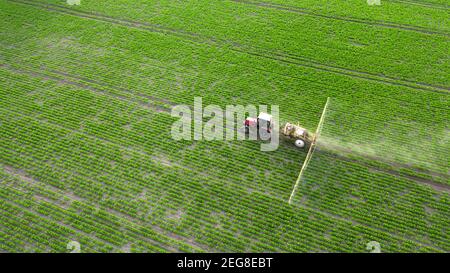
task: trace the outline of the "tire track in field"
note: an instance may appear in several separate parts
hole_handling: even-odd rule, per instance
[[[62,84],[67,84],[99,94],[99,93],[124,101],[130,101],[138,104],[144,108],[152,111],[159,112],[163,112],[170,113],[171,109],[152,103],[152,101],[158,101],[168,103],[166,99],[160,99],[153,96],[145,95],[128,90],[119,87],[115,87],[89,79],[77,76],[71,75],[66,73],[53,70],[49,70],[48,72],[56,74],[62,76],[66,78],[71,78],[71,80],[63,79],[50,75],[41,73],[34,71],[30,71],[20,70],[12,67],[6,64],[0,63],[0,67],[16,73],[23,74],[27,74],[31,76],[36,77],[42,78],[48,80],[52,80]],[[145,99],[146,103],[140,100],[134,99],[130,99],[124,96],[113,94],[104,89],[96,87],[82,83],[84,81],[100,86],[105,86],[131,95],[140,97]],[[172,106],[174,103],[169,102]]]
[[[153,96],[145,94],[143,94],[131,91],[131,90],[120,87],[114,86],[113,85],[83,77],[77,75],[69,74],[65,72],[59,71],[53,69],[47,68],[46,71],[65,77],[71,78],[79,81],[83,81],[99,86],[106,87],[120,91],[134,96],[138,96],[151,101],[155,101],[170,105],[171,106],[176,106],[177,104],[170,101],[166,99],[160,98]],[[157,106],[161,108],[161,111],[168,112],[170,112],[171,109],[161,106]]]
[[[375,167],[371,166],[367,166],[369,170],[369,172],[378,172],[395,176],[399,178],[401,178],[413,181],[419,184],[422,184],[427,185],[431,187],[435,190],[439,192],[446,192],[450,194],[450,186],[440,183],[429,180],[415,176],[411,175],[403,174],[394,170],[389,170]],[[362,165],[364,165],[359,162],[357,163]]]
[[[118,18],[99,13],[76,10],[67,7],[54,4],[50,3],[43,3],[30,0],[6,0],[8,1],[36,7],[45,9],[51,11],[69,15],[86,19],[94,20],[102,22],[107,22],[122,26],[164,34],[171,34],[179,37],[191,39],[197,39],[205,43],[205,37],[202,35],[177,29],[170,28],[160,25],[143,22],[134,21],[122,18]],[[214,41],[214,37],[209,37],[206,39]]]
[[[446,94],[450,94],[450,88],[442,86],[396,78],[383,75],[378,75],[373,73],[361,71],[335,66],[324,64],[310,60],[306,60],[306,58],[298,57],[293,58],[283,54],[283,55],[276,53],[272,53],[272,56],[248,50],[230,49],[232,50],[263,58],[270,59],[281,62],[315,69],[317,70],[339,74],[348,76],[382,83],[391,85],[402,86],[418,90],[428,91]]]
[[[260,71],[269,75],[271,74],[280,76],[280,77],[299,80],[302,81],[307,81],[312,83],[317,86],[325,87],[329,89],[333,86],[332,90],[342,92],[340,91],[344,91],[338,86],[332,84],[332,83],[326,84],[322,82],[318,81],[311,80],[293,75],[282,74],[275,71],[257,67],[246,65],[245,63],[241,63],[229,62],[236,65],[240,65],[247,68],[251,70],[255,70]],[[420,103],[406,100],[398,99],[400,98],[384,95],[378,94],[374,96],[381,97],[385,99],[397,101],[401,101],[405,103],[417,105],[423,105]],[[172,71],[176,73],[181,73],[186,74],[186,71],[181,71],[171,67],[156,65],[151,65],[151,66],[168,71]],[[174,103],[167,100],[164,101],[163,99],[154,97],[157,98],[155,99],[173,106]],[[85,78],[78,77],[83,80],[89,82],[93,82],[92,80]],[[434,106],[433,109],[446,109],[448,108],[442,107]],[[226,64],[226,62],[219,60],[216,61]],[[107,85],[103,83],[97,83],[100,85]],[[112,88],[117,88],[110,84],[109,85]],[[25,63],[21,62],[22,66],[25,66]],[[14,56],[18,57],[18,55],[14,53],[13,57]],[[190,73],[188,74],[192,76],[194,74]],[[220,78],[213,78],[217,80]],[[49,71],[52,69],[46,69]],[[0,43],[0,48],[2,45]],[[0,60],[2,59],[0,56]],[[74,75],[71,76],[75,77]],[[137,62],[139,64],[141,63]]]
[[[52,4],[43,4],[34,2],[30,2],[26,0],[7,0],[9,1],[37,7],[82,18],[111,23],[123,26],[137,29],[165,34],[170,34],[196,42],[214,44],[219,47],[225,44],[230,46],[230,50],[251,55],[273,60],[284,63],[291,64],[314,69],[337,74],[379,82],[386,84],[408,87],[414,89],[449,94],[450,88],[443,86],[391,77],[383,75],[377,75],[373,73],[324,64],[313,60],[287,53],[282,54],[275,52],[271,52],[261,48],[241,45],[212,37],[203,36],[199,34],[186,32],[155,25],[133,21],[120,19],[100,14],[94,14],[78,11]]]
[[[411,25],[400,24],[382,21],[376,21],[368,19],[367,20],[351,17],[347,17],[332,15],[328,15],[324,14],[316,13],[305,8],[301,8],[294,6],[284,4],[280,4],[260,1],[248,0],[228,0],[230,1],[246,5],[251,5],[264,8],[271,9],[275,9],[308,16],[323,18],[334,20],[349,22],[374,26],[401,30],[418,32],[432,35],[436,34],[445,36],[450,38],[450,34],[445,32],[429,29],[423,27]]]
[[[393,169],[392,170],[383,168],[368,164],[368,163],[360,160],[354,159],[334,153],[329,156],[331,156],[339,160],[357,164],[368,168],[372,172],[376,172],[383,173],[410,180],[419,184],[424,184],[430,186],[435,190],[439,192],[445,192],[450,193],[450,185],[430,180],[420,177],[402,173]],[[377,161],[381,161],[394,166],[411,169],[408,165],[394,162],[389,162],[385,161],[381,158],[370,156],[365,157]],[[433,172],[433,171],[426,172],[419,170],[413,170],[417,172],[428,174],[433,176],[437,176],[448,179],[450,177],[442,173]],[[320,152],[320,147],[318,151]]]

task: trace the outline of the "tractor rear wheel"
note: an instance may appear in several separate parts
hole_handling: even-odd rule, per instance
[[[301,148],[303,148],[305,146],[305,142],[303,140],[299,139],[295,140],[295,143],[294,143],[296,147]]]

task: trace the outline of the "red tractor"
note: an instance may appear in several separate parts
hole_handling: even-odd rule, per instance
[[[272,115],[263,112],[259,114],[258,118],[248,117],[244,120],[245,129],[245,133],[248,135],[250,128],[256,128],[260,139],[264,140],[268,140],[271,138],[271,134],[273,130],[273,122]],[[295,146],[299,148],[304,148],[308,146],[315,141],[314,135],[304,128],[290,123],[286,123],[281,132],[286,138],[294,140]]]
[[[270,139],[270,135],[272,131],[273,128],[272,115],[262,112],[258,115],[258,117],[257,118],[251,117],[247,117],[244,122],[245,129],[245,133],[248,134],[251,127],[252,128],[256,128],[258,133],[261,138],[266,140]]]
[[[315,133],[312,133],[298,124],[298,125],[293,124],[288,122],[283,127],[280,134],[289,139],[293,140],[296,147],[300,148],[304,148],[309,147],[309,154],[313,150],[317,139],[321,131],[325,115],[329,103],[329,99],[328,97],[323,110]],[[273,130],[273,120],[272,115],[262,112],[261,112],[257,118],[247,117],[244,122],[245,128],[245,133],[248,134],[250,128],[257,128],[258,136],[263,140],[268,140],[271,138],[271,134]]]

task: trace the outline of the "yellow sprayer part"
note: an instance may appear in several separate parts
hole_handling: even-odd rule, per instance
[[[304,171],[309,163],[310,160],[315,149],[316,142],[319,136],[322,129],[323,122],[328,105],[329,101],[329,97],[328,97],[325,105],[315,133],[313,139],[313,141],[310,146],[308,152],[297,179],[293,189],[290,196],[288,203],[291,204],[293,196],[294,196]]]

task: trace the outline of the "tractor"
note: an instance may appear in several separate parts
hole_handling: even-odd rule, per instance
[[[247,117],[244,122],[245,129],[245,133],[248,135],[250,128],[256,128],[263,139],[270,139],[270,135],[273,131],[273,124],[272,115],[262,112],[256,118],[252,117]],[[313,134],[309,133],[306,129],[299,126],[290,123],[286,123],[281,132],[286,137],[290,139],[294,139],[295,146],[299,148],[303,148],[312,143],[314,138]]]
[[[318,125],[315,133],[312,133],[307,130],[299,125],[296,125],[288,122],[283,126],[283,130],[281,130],[282,135],[290,139],[294,139],[294,144],[299,148],[309,147],[310,152],[315,145],[321,131],[323,122],[330,98],[328,98],[322,111]],[[265,134],[265,137],[262,139],[270,139],[270,135],[273,131],[273,123],[272,116],[266,113],[260,112],[258,118],[246,117],[244,123],[245,129],[245,133],[248,134],[250,128],[257,128],[260,134]],[[261,127],[264,130],[260,130]]]
[[[297,125],[290,123],[286,123],[281,131],[281,132],[286,138],[293,139],[296,147],[301,148],[309,147],[309,155],[314,149],[314,147],[319,136],[321,131],[325,115],[329,102],[330,98],[328,97],[324,107],[315,133],[312,133],[307,130],[299,125]],[[262,112],[261,112],[257,118],[247,117],[244,122],[245,129],[245,133],[248,134],[249,132],[249,128],[256,127],[260,135],[262,134],[266,135],[262,138],[266,140],[270,139],[270,135],[273,131],[273,124],[272,115]]]
[[[245,133],[248,134],[251,127],[252,128],[256,128],[260,134],[263,134],[263,139],[270,139],[270,134],[272,133],[273,125],[272,119],[272,115],[262,112],[258,115],[258,117],[257,118],[251,117],[247,117],[244,122],[245,129]]]

